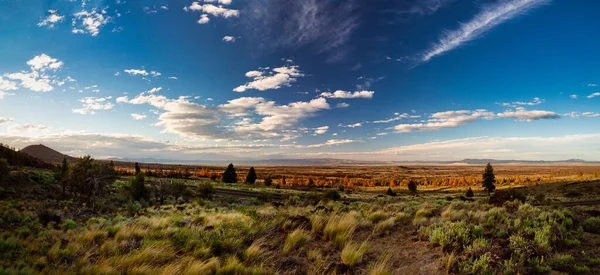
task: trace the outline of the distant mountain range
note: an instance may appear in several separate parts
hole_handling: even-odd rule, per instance
[[[553,161],[537,160],[507,160],[485,159],[466,159],[455,161],[365,161],[342,159],[323,158],[313,159],[275,159],[253,160],[227,160],[219,161],[197,160],[179,160],[151,158],[111,158],[106,160],[112,160],[120,162],[129,162],[152,163],[171,164],[204,165],[216,164],[223,165],[230,162],[239,165],[327,165],[331,166],[348,165],[356,165],[415,164],[434,164],[457,165],[463,164],[470,165],[480,165],[489,163],[496,164],[566,164],[575,164],[579,163],[584,164],[600,164],[600,161],[587,161],[579,159],[573,159]],[[20,151],[29,155],[50,163],[61,163],[64,157],[70,162],[75,162],[77,158],[63,154],[42,144],[38,145],[31,145],[24,148]]]

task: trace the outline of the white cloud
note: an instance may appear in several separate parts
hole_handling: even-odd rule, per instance
[[[236,41],[236,38],[232,36],[224,36],[222,40],[226,42],[230,42],[232,43]]]
[[[17,84],[18,83],[3,79],[1,75],[0,77],[0,99],[2,99],[7,95],[12,95],[14,94],[7,92],[9,91],[16,90],[17,88]]]
[[[281,67],[272,69],[269,75],[264,75],[267,73],[264,71],[250,71],[246,73],[246,77],[253,78],[253,81],[237,87],[232,91],[239,92],[243,92],[249,89],[254,89],[262,91],[273,89],[278,89],[284,86],[291,86],[291,82],[292,83],[296,81],[298,77],[303,77],[304,75],[299,71],[298,66],[285,66]]]
[[[37,24],[39,27],[46,26],[49,28],[53,28],[54,27],[56,23],[61,22],[64,18],[64,16],[59,15],[56,10],[48,10],[48,16],[41,21]]]
[[[537,97],[534,97],[531,102],[526,102],[520,101],[508,103],[500,103],[499,105],[506,107],[512,107],[514,108],[522,106],[533,106],[541,104],[545,101],[544,100]]]
[[[352,128],[362,127],[364,125],[361,123],[353,123],[355,124],[350,124],[346,125],[340,124],[338,125],[339,127]]]
[[[498,117],[507,118],[512,118],[525,121],[531,121],[543,119],[553,119],[560,118],[560,115],[550,111],[538,110],[526,110],[523,108],[518,108],[514,110],[508,110],[502,113],[497,114]]]
[[[137,75],[148,76],[149,74],[146,70],[130,69],[125,69],[124,72],[134,76]]]
[[[48,69],[56,71],[57,70],[63,67],[63,62],[49,56],[45,54],[41,54],[41,55],[35,57],[27,62],[27,63],[31,68],[34,71],[40,71],[42,72]]]
[[[600,117],[600,113],[588,112],[582,112],[584,113],[576,112],[571,112],[563,115],[569,117],[574,118],[578,118],[582,117],[591,118]]]
[[[158,92],[162,90],[162,87],[156,87],[151,89],[147,91],[145,92],[148,93],[152,94]]]
[[[0,125],[5,124],[7,124],[12,122],[15,120],[12,118],[8,118],[0,117]]]
[[[221,5],[220,6],[216,6],[212,4],[201,4],[198,2],[194,2],[188,7],[183,8],[186,11],[198,11],[203,12],[200,18],[197,22],[199,24],[204,24],[208,23],[211,19],[207,16],[209,14],[215,17],[229,18],[234,17],[239,17],[239,11],[234,9],[230,9],[226,8]],[[219,3],[223,4],[227,3],[229,4],[232,2],[227,0],[219,1]],[[215,2],[213,1],[204,1],[207,2]]]
[[[160,72],[156,71],[151,71],[150,73],[153,77],[157,77],[162,75]]]
[[[146,118],[147,116],[143,114],[140,114],[132,113],[131,116],[134,120],[142,120]]]
[[[47,131],[51,129],[50,127],[38,124],[21,124],[19,125],[15,125],[10,127],[9,130],[15,132],[21,132],[40,131]]]
[[[178,80],[178,78],[174,76],[170,76],[172,77],[168,77],[168,79],[174,80]]]
[[[120,74],[120,72],[117,72],[113,75],[115,76],[119,76]]]
[[[82,108],[78,109],[73,109],[72,112],[84,115],[91,114],[96,114],[96,110],[109,110],[114,108],[114,104],[107,102],[108,100],[113,98],[110,96],[106,97],[99,97],[101,98],[93,97],[86,97],[79,100],[82,104]]]
[[[101,10],[99,13],[96,9],[92,9],[94,10],[88,12],[84,10],[80,12],[73,14],[74,17],[72,21],[73,28],[72,32],[76,34],[79,33],[87,33],[93,36],[97,36],[99,33],[101,28],[113,19],[106,15],[106,10]]]
[[[341,103],[336,104],[336,108],[346,108],[350,106],[348,103],[343,102]]]
[[[63,67],[63,62],[44,54],[40,55],[36,56],[26,63],[30,66],[31,71],[21,71],[21,72],[5,74],[4,76],[13,80],[19,80],[21,86],[37,92],[49,92],[55,88],[50,84],[56,84],[61,85],[65,82],[58,81],[55,76],[46,74],[47,71],[57,71]]]
[[[466,110],[451,111],[439,112],[432,114],[426,123],[402,124],[396,125],[393,129],[398,133],[418,132],[425,131],[437,131],[446,128],[454,128],[459,127],[471,122],[474,122],[480,119],[485,119],[489,120],[494,118],[494,114],[485,110],[482,109],[474,111]]]
[[[593,93],[587,96],[587,98],[591,99],[592,98],[600,96],[600,92],[597,92]]]
[[[446,31],[436,44],[422,55],[421,61],[425,62],[436,56],[456,48],[466,43],[479,37],[494,27],[519,15],[550,1],[547,0],[509,0],[507,1],[500,1],[495,4],[487,6],[470,21],[462,24],[457,30],[450,31]]]
[[[395,116],[394,117],[383,120],[378,120],[370,122],[373,123],[387,123],[391,122],[405,119],[409,118],[413,118],[413,119],[422,117],[419,115],[411,115],[407,113],[401,113],[403,114],[398,113],[394,113]]]
[[[327,147],[331,146],[336,145],[348,144],[357,142],[356,140],[346,139],[331,139],[329,140],[328,140],[324,143],[319,144],[315,144],[306,146],[306,148],[316,148]]]
[[[338,90],[333,93],[329,92],[324,92],[320,94],[320,96],[328,98],[348,99],[353,98],[365,98],[369,99],[373,97],[374,93],[373,91],[364,91],[348,92],[340,90]]]
[[[590,83],[586,85],[589,87],[598,87],[599,85],[594,83]]]
[[[315,128],[314,131],[314,135],[319,135],[324,134],[328,131],[329,127],[327,126],[320,126],[322,127]]]
[[[199,24],[207,24],[210,20],[210,19],[207,14],[202,14],[198,21],[196,22]]]
[[[578,97],[578,95],[577,94],[573,94],[569,96],[571,99],[577,99]]]

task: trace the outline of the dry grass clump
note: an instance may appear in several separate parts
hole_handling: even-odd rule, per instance
[[[350,267],[354,267],[358,264],[362,263],[364,254],[367,252],[368,246],[368,240],[363,242],[363,243],[359,245],[351,242],[346,243],[341,253],[341,257],[342,263]]]
[[[374,212],[369,215],[369,219],[370,219],[372,223],[376,224],[383,220],[387,219],[388,218],[388,214],[384,212],[379,210]]]
[[[183,272],[182,274],[185,275],[209,274],[212,274],[216,272],[220,265],[220,260],[216,256],[205,261],[194,261],[189,264]]]
[[[368,265],[367,269],[367,273],[370,275],[390,275],[393,274],[389,271],[391,267],[390,266],[390,260],[391,256],[389,253],[385,253],[377,262],[372,263]]]
[[[463,209],[459,209],[455,206],[454,205],[450,205],[443,210],[441,214],[441,217],[443,220],[456,221],[463,219],[466,215],[466,211]]]
[[[305,231],[301,229],[297,229],[288,234],[286,238],[283,248],[283,253],[287,254],[288,253],[294,250],[295,250],[303,245],[311,239],[311,236]]]
[[[324,216],[320,214],[314,214],[310,217],[311,225],[311,231],[316,234],[320,234],[323,230],[327,221],[327,217]]]
[[[395,219],[394,217],[391,217],[376,224],[373,231],[373,235],[381,235],[383,234],[394,225]]]
[[[167,263],[172,260],[176,257],[176,251],[166,240],[161,242],[156,242],[146,246],[129,254],[113,259],[113,264],[118,267],[122,270],[128,267],[134,266],[149,265],[161,265]]]
[[[257,262],[264,257],[265,252],[263,248],[264,243],[264,239],[259,239],[257,240],[256,240],[244,251],[243,256],[245,262],[249,263],[253,263]]]
[[[351,212],[343,216],[332,215],[326,225],[323,231],[323,235],[326,240],[330,240],[336,248],[341,248],[349,239],[358,226],[359,222],[356,218]]]

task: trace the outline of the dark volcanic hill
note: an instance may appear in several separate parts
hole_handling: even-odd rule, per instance
[[[22,152],[46,162],[51,163],[59,163],[63,161],[63,158],[67,157],[66,158],[68,162],[75,162],[77,159],[73,157],[63,154],[55,150],[44,145],[40,144],[41,145],[31,145],[24,148],[20,150]]]

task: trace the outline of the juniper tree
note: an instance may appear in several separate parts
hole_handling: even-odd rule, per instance
[[[225,183],[236,183],[237,181],[237,174],[233,165],[233,164],[230,163],[224,173],[223,172],[222,181]]]
[[[69,171],[69,164],[66,159],[66,157],[64,157],[62,163],[60,167],[59,174],[59,179],[57,180],[61,181],[63,197],[65,194],[66,188],[67,182],[68,184],[68,179],[67,179]]]
[[[469,188],[466,192],[465,197],[470,198],[471,198],[475,195],[474,194],[471,188],[469,186]]]
[[[133,199],[137,201],[140,201],[141,199],[148,200],[148,196],[149,194],[148,190],[145,185],[145,179],[144,174],[140,172],[135,175],[132,179],[130,183],[131,193]]]
[[[254,167],[251,167],[246,177],[245,182],[246,183],[254,184],[256,182],[257,176]]]
[[[495,181],[495,177],[492,165],[488,163],[484,171],[483,176],[482,186],[484,190],[488,191],[489,194],[494,191],[496,187],[495,187],[494,183]]]
[[[417,185],[415,181],[411,179],[410,179],[408,184],[408,188],[409,190],[413,195],[417,193]]]
[[[136,175],[140,173],[141,173],[141,169],[138,163],[136,161],[135,166],[135,173]]]

